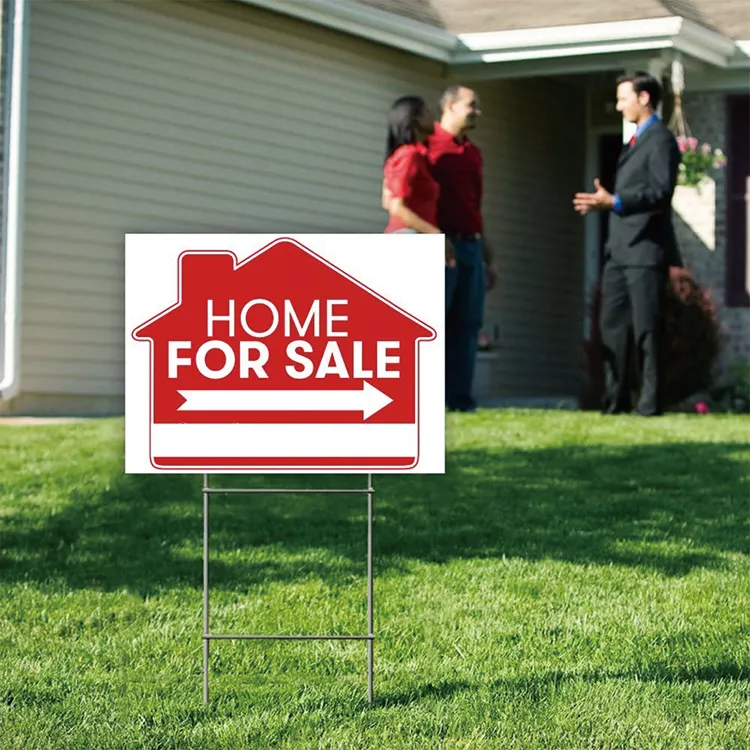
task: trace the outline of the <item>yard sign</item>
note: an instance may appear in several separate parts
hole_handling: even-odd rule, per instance
[[[130,234],[126,238],[126,472],[233,473],[353,473],[444,472],[444,252],[442,236],[399,234],[265,236],[261,235],[178,235]]]

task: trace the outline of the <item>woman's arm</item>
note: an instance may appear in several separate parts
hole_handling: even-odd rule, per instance
[[[415,213],[405,205],[402,198],[392,198],[390,204],[390,214],[398,218],[407,226],[420,233],[431,234],[442,234],[441,230],[430,223],[422,219]],[[455,267],[456,263],[455,249],[446,235],[445,240],[445,262],[447,267]]]
[[[405,205],[403,198],[391,198],[390,202],[389,211],[390,215],[399,219],[408,227],[420,233],[433,234],[440,234],[441,232],[438,228],[420,217]]]
[[[382,185],[381,205],[383,209],[388,212],[390,211],[390,204],[392,199],[392,195],[386,186],[385,180],[384,178]]]

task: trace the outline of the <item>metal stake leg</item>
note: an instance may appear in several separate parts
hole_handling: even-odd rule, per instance
[[[203,690],[204,706],[209,703],[209,654],[210,640],[368,640],[367,665],[368,703],[372,706],[374,699],[374,604],[373,541],[374,511],[374,492],[372,474],[367,474],[367,487],[346,489],[308,489],[294,488],[288,489],[266,488],[213,488],[209,486],[209,474],[204,474],[203,498],[204,504],[203,592]],[[328,494],[368,494],[367,565],[367,635],[338,636],[334,635],[266,635],[234,634],[210,634],[209,613],[209,503],[211,494],[232,494],[281,493],[294,494],[305,493]]]
[[[368,653],[368,701],[371,706],[373,702],[374,650],[374,603],[373,570],[373,527],[374,493],[372,483],[372,475],[368,474],[368,558],[367,562],[368,585],[368,634],[369,638],[367,643]]]
[[[207,491],[209,478],[209,474],[204,474],[204,539],[203,562],[203,694],[204,704],[207,705],[209,700],[209,577],[209,502],[210,492]]]

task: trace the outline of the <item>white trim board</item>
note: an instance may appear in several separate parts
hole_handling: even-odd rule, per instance
[[[471,59],[492,62],[640,51],[673,49],[718,66],[725,67],[737,49],[735,43],[718,33],[678,16],[661,18],[537,28],[531,29],[459,35],[460,44],[473,53]]]
[[[313,23],[389,46],[405,50],[430,59],[448,62],[457,44],[457,37],[446,30],[396,14],[374,8],[349,0],[238,0],[244,3]]]

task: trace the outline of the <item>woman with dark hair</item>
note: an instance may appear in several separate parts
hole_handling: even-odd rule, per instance
[[[437,225],[437,205],[440,188],[431,175],[426,153],[425,140],[434,130],[434,119],[429,107],[420,96],[404,96],[395,101],[388,115],[388,128],[383,187],[383,207],[391,216],[384,232],[409,231],[420,233],[442,233]]]

